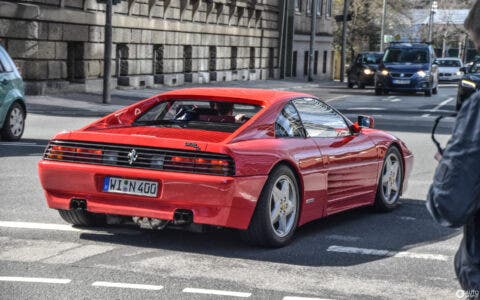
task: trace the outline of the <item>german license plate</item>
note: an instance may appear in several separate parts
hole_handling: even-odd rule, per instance
[[[403,80],[399,79],[401,80],[393,80],[393,83],[396,84],[401,84],[403,85],[410,84],[410,80],[406,79],[407,80]]]
[[[127,194],[134,195],[152,197],[156,197],[158,193],[158,182],[141,180],[125,179],[123,178],[111,177],[108,176],[104,178],[103,190],[104,192],[115,193]]]

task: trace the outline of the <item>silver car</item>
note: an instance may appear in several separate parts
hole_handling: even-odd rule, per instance
[[[451,57],[449,58],[438,58],[436,61],[439,67],[439,80],[442,81],[457,81],[461,79],[464,73],[459,70],[464,66],[460,58]]]

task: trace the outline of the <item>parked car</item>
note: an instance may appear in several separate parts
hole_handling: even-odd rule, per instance
[[[359,206],[373,206],[387,212],[395,208],[406,185],[413,161],[413,155],[401,140],[385,132],[373,129],[373,118],[360,116],[354,124],[335,109],[311,95],[283,91],[225,88],[194,88],[167,92],[139,102],[109,115],[79,130],[59,133],[50,141],[39,165],[39,176],[49,207],[58,210],[64,220],[75,225],[94,226],[112,215],[128,216],[143,227],[162,228],[170,224],[187,226],[210,225],[240,229],[246,242],[271,247],[283,246],[290,242],[297,227],[313,220]],[[221,105],[230,107],[230,114],[222,114],[215,108]]]
[[[358,54],[355,60],[351,66],[347,71],[347,78],[348,87],[352,88],[356,85],[362,89],[366,86],[374,86],[374,76],[380,62],[383,57],[383,52],[363,52]]]
[[[438,65],[439,73],[439,80],[442,81],[457,81],[461,79],[464,73],[460,70],[463,66],[461,59],[453,57],[450,58],[439,58],[435,61]]]
[[[375,95],[387,94],[391,91],[404,92],[423,92],[427,96],[438,93],[438,66],[435,62],[435,55],[432,45],[421,43],[392,43],[387,49],[376,73],[375,80]]]
[[[480,59],[472,64],[468,69],[464,67],[462,70],[465,74],[460,81],[458,87],[456,106],[456,111],[460,110],[462,104],[475,92],[480,90]]]
[[[4,48],[0,45],[0,129],[1,137],[6,140],[19,140],[23,134],[24,130],[26,114],[26,108],[24,94],[24,86],[22,78],[14,63]]]

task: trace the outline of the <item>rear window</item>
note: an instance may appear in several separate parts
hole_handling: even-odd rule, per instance
[[[411,48],[391,48],[386,51],[385,56],[383,62],[386,63],[403,63],[420,64],[424,64],[429,62],[429,52],[427,49]]]
[[[15,67],[14,63],[13,62],[8,55],[5,50],[1,47],[0,48],[0,64],[1,64],[3,68],[2,72],[13,72]]]
[[[184,128],[205,130],[227,132],[233,132],[258,112],[261,108],[260,106],[235,102],[217,101],[191,100],[171,100],[169,101],[161,102],[147,111],[133,123],[137,126],[156,126],[163,127]]]

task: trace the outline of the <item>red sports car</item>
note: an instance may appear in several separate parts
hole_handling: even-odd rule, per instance
[[[134,221],[142,226],[162,228],[168,225],[212,225],[239,229],[249,243],[277,248],[290,242],[297,227],[313,220],[359,206],[373,206],[382,210],[390,210],[396,207],[412,167],[413,155],[402,141],[385,132],[373,129],[373,118],[360,116],[355,124],[330,106],[311,95],[284,91],[224,88],[196,88],[172,91],[144,100],[113,113],[79,130],[59,133],[50,141],[39,165],[39,175],[50,208],[57,209],[64,220],[75,225],[92,226],[111,218],[133,217]]]

